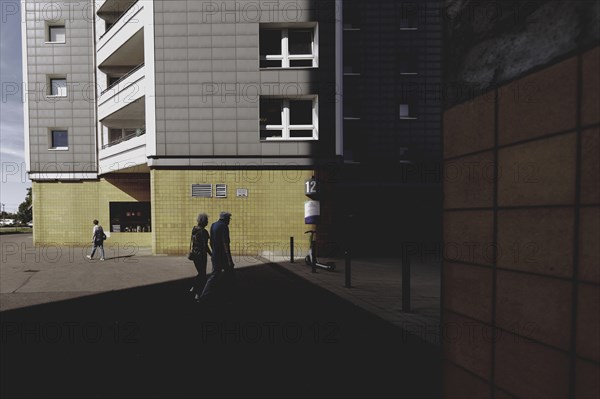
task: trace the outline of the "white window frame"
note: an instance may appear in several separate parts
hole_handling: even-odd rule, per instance
[[[314,26],[310,27],[293,27],[279,28],[261,27],[259,34],[268,30],[276,30],[281,32],[281,54],[277,54],[262,56],[260,60],[274,61],[275,60],[281,61],[281,66],[271,67],[261,67],[261,69],[288,68],[314,68],[318,67],[318,23]],[[289,30],[311,30],[312,34],[311,47],[311,54],[289,54]],[[299,60],[312,60],[312,66],[290,66],[290,61],[296,61]]]
[[[66,76],[49,76],[47,81],[48,87],[48,92],[47,96],[50,97],[67,97],[68,93],[68,92],[67,88],[68,84]],[[64,87],[58,87],[58,89],[57,94],[53,93],[53,81],[55,81],[56,80],[64,80],[65,84],[64,83]]]
[[[261,138],[261,141],[313,141],[318,140],[318,96],[300,96],[291,98],[287,97],[281,97],[265,96],[264,99],[273,100],[282,100],[282,113],[281,115],[282,125],[266,125],[264,130],[282,130],[282,137],[271,137]],[[313,123],[310,125],[290,125],[290,102],[295,100],[312,100],[312,119]],[[312,137],[291,137],[290,132],[296,130],[312,130]]]
[[[69,139],[69,132],[67,128],[50,128],[52,129],[48,129],[48,140],[49,146],[48,150],[55,151],[65,151],[69,149],[68,145]],[[67,133],[67,146],[54,146],[53,137],[53,133],[56,132],[63,132],[63,131]]]
[[[46,38],[45,43],[48,44],[65,44],[66,42],[66,24],[63,22],[46,22]],[[56,40],[52,40],[51,30],[54,28],[63,28],[64,30],[64,40],[60,41]]]

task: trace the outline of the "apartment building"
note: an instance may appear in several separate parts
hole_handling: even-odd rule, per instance
[[[239,254],[289,253],[289,237],[295,237],[301,253],[308,246],[303,233],[314,225],[305,225],[306,182],[314,177],[319,188],[323,237],[340,242],[337,230],[330,228],[344,219],[348,209],[339,206],[338,172],[346,170],[345,164],[373,164],[372,160],[393,159],[396,163],[414,142],[435,143],[435,137],[413,138],[422,134],[409,127],[415,107],[402,119],[406,101],[400,104],[392,84],[385,97],[362,108],[364,125],[354,123],[360,105],[342,100],[345,86],[352,92],[361,78],[350,65],[357,60],[343,43],[370,51],[380,45],[378,38],[360,34],[357,26],[344,24],[346,2],[305,0],[253,1],[176,1],[122,0],[45,2],[22,0],[24,77],[26,81],[25,131],[28,174],[33,182],[34,241],[40,245],[55,242],[88,243],[92,219],[98,219],[110,235],[109,242],[124,245],[151,246],[155,254],[182,254],[189,244],[189,232],[198,213],[206,212],[212,222],[223,209],[233,213],[231,228],[233,249]],[[378,1],[373,9],[352,10],[347,16],[365,13],[372,29],[380,14],[404,9],[391,1]],[[351,96],[368,101],[377,97],[369,80]],[[393,63],[406,62],[391,38],[385,52],[394,53]],[[384,130],[378,125],[364,128],[371,118],[382,119],[383,115],[390,121]],[[397,34],[414,35],[417,27]],[[380,70],[364,74],[374,80]],[[391,20],[388,29],[399,28]]]

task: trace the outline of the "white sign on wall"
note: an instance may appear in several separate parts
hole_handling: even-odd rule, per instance
[[[320,201],[306,201],[304,205],[305,211],[305,224],[317,224],[320,214]]]

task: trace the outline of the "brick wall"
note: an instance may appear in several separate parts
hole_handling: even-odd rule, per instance
[[[600,236],[600,108],[599,93],[600,47],[595,47],[521,77],[471,100],[448,109],[444,112],[444,262],[442,295],[443,313],[444,390],[446,398],[600,398],[600,320],[600,258],[598,247]]]

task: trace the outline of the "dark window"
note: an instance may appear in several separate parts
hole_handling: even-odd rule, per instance
[[[353,9],[352,7],[348,7],[344,4],[343,11],[343,29],[359,29],[361,25],[361,15],[359,9]]]
[[[65,78],[51,78],[50,81],[50,92],[49,94],[53,96],[66,96],[67,92],[67,82]]]
[[[352,74],[361,73],[362,69],[362,58],[360,48],[350,43],[345,43],[344,51],[343,64],[343,72],[346,74]]]
[[[418,11],[418,5],[414,4],[403,4],[400,15],[400,29],[417,29]]]
[[[66,33],[65,26],[49,26],[48,29],[48,41],[54,43],[65,43],[66,41]]]
[[[122,129],[111,129],[113,128],[109,129],[109,143],[112,143],[116,141],[120,141],[121,140],[123,136],[123,132]]]
[[[282,50],[281,45],[282,39],[281,34],[282,36],[281,30],[276,30],[269,29],[265,30],[261,30],[259,43],[260,49],[260,68],[273,67],[282,67],[282,60],[267,60],[266,57],[270,55],[282,55]]]
[[[290,137],[293,138],[312,138],[313,136],[313,130],[290,130]]]
[[[303,55],[312,54],[312,30],[296,30],[290,29],[288,33],[288,40],[289,54],[294,55]]]
[[[110,202],[109,206],[110,214],[110,232],[151,232],[151,211],[150,202]]]
[[[287,28],[277,29],[261,28],[259,34],[259,40],[260,68],[278,68],[301,67],[311,67],[316,66],[316,56],[313,52],[313,43],[314,39],[313,34],[314,29],[300,28],[302,29],[291,29]]]
[[[261,99],[260,104],[260,122],[261,126],[272,125],[282,125],[282,108],[283,100],[277,99]]]
[[[416,106],[416,101],[411,99],[405,99],[400,102],[399,107],[399,113],[400,119],[413,119],[417,117]]]
[[[313,60],[290,60],[290,67],[312,67],[313,65]]]
[[[290,125],[312,125],[313,123],[312,113],[313,101],[311,100],[290,100]]]
[[[51,133],[51,148],[64,148],[68,147],[68,132],[65,130],[52,130]]]
[[[282,112],[283,100],[279,99],[260,99],[260,135],[262,140],[271,137],[282,137],[283,133],[282,130],[267,130],[266,125],[282,125]]]
[[[361,161],[367,148],[367,142],[366,138],[361,130],[359,121],[344,121],[344,159],[347,161]]]
[[[412,53],[400,53],[397,60],[398,70],[399,74],[408,74],[417,73],[417,59],[416,54]]]

